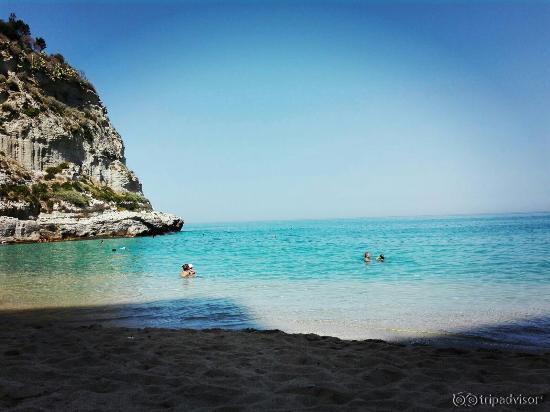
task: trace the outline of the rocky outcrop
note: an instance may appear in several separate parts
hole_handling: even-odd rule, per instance
[[[154,212],[150,203],[143,195],[141,182],[126,165],[123,140],[110,122],[105,108],[92,84],[79,72],[70,66],[61,55],[48,55],[43,52],[44,41],[33,40],[27,25],[13,16],[7,22],[0,20],[0,242],[76,239],[89,237],[138,236],[179,231],[184,222],[176,216]]]
[[[160,234],[182,230],[183,222],[178,216],[157,212],[146,212],[112,211],[84,216],[74,213],[67,213],[55,212],[51,214],[42,214],[35,220],[22,220],[7,216],[0,217],[0,242],[27,242],[50,241],[111,237],[130,237]]]

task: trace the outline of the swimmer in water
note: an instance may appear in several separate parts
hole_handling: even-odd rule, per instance
[[[369,252],[367,250],[364,254],[364,261],[368,263],[371,262],[371,256]]]
[[[185,278],[190,277],[192,277],[196,276],[196,272],[193,268],[193,265],[191,264],[185,264],[183,265],[182,266],[182,272],[181,270],[180,276]]]
[[[375,259],[379,262],[384,262],[384,258],[385,259],[383,254],[381,254]]]

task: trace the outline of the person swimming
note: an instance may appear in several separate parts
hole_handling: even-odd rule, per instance
[[[367,251],[365,251],[364,256],[364,261],[367,262],[371,262],[371,256],[369,252]]]
[[[192,264],[186,264],[182,265],[182,271],[180,274],[181,277],[186,277],[184,278],[190,277],[192,277],[196,276],[196,272]]]
[[[384,262],[385,256],[384,258],[384,254],[381,254],[375,259],[380,262]]]

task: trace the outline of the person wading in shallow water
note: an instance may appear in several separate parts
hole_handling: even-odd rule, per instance
[[[182,265],[182,271],[180,275],[180,276],[185,278],[190,277],[192,277],[196,276],[196,272],[194,269],[192,264],[186,264]]]
[[[368,263],[371,262],[371,256],[369,252],[367,250],[364,254],[364,261]]]
[[[381,254],[375,259],[380,262],[384,262],[384,258],[385,259],[383,254]]]

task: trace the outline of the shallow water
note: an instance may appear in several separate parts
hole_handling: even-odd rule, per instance
[[[101,240],[40,244],[0,246],[0,309],[94,307],[78,311],[72,310],[58,311],[105,322],[132,326],[258,328],[277,328],[289,332],[311,332],[348,338],[379,338],[393,340],[462,339],[520,346],[550,347],[550,214],[358,219],[187,225],[182,233],[152,238]],[[181,279],[178,273],[183,262],[193,262],[200,276],[193,279]],[[385,253],[386,262],[365,264],[361,256],[367,248],[374,255]]]

